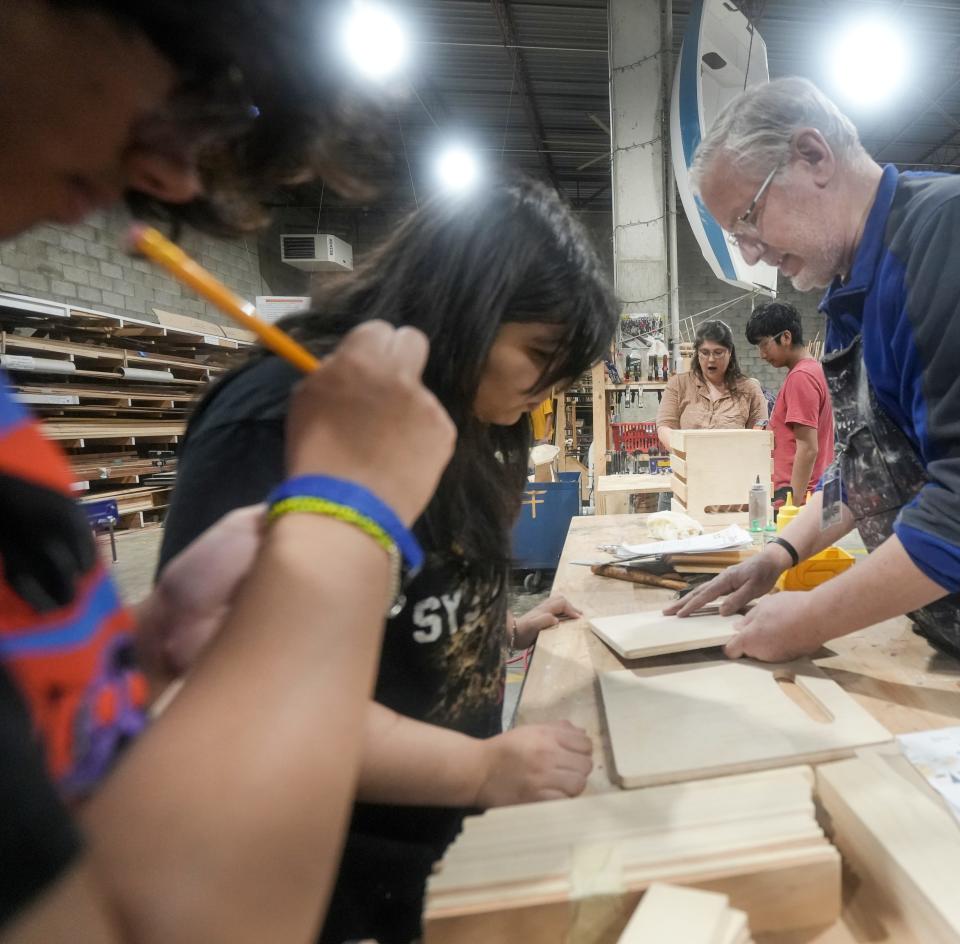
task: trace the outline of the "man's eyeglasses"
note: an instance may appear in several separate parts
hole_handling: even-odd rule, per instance
[[[760,202],[777,174],[783,166],[783,162],[779,162],[771,171],[764,180],[745,212],[737,218],[727,238],[729,243],[740,249],[743,243],[754,244],[763,243],[756,225],[756,216]]]
[[[758,345],[758,349],[764,350],[781,338],[787,329],[784,330],[775,335],[764,338]]]

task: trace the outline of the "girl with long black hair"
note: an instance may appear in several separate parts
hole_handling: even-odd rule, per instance
[[[319,354],[330,350],[353,326],[373,318],[421,328],[432,344],[424,378],[458,428],[457,448],[431,503],[415,529],[429,560],[407,589],[404,609],[388,623],[367,731],[358,797],[323,942],[369,937],[390,944],[418,937],[425,878],[470,809],[578,794],[590,769],[591,742],[569,723],[523,727],[501,734],[505,644],[528,647],[540,629],[577,612],[559,597],[518,619],[508,615],[506,597],[511,531],[525,487],[531,433],[528,415],[554,387],[568,383],[605,355],[616,327],[617,306],[583,229],[553,192],[528,180],[496,184],[474,198],[439,198],[410,215],[361,268],[318,294],[311,312],[290,317],[283,327]],[[285,413],[296,373],[289,365],[262,351],[253,360],[216,385],[201,403],[188,431],[162,550],[163,562],[219,517],[236,507],[261,500],[283,477]]]

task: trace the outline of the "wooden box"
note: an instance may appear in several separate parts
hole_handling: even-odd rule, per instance
[[[706,526],[737,524],[748,528],[748,508],[749,492],[759,476],[772,498],[773,463],[772,459],[773,437],[769,430],[672,430],[670,435],[671,451],[671,485],[673,492],[672,509],[689,515]]]

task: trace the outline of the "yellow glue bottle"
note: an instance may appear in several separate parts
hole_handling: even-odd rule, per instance
[[[786,499],[784,504],[779,510],[777,514],[777,532],[783,531],[786,526],[793,521],[800,509],[793,503],[792,491],[788,490]]]

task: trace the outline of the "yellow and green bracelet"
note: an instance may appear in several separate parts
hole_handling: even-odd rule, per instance
[[[270,506],[267,518],[272,521],[290,513],[306,513],[320,515],[344,522],[356,527],[373,539],[388,555],[391,568],[391,581],[389,589],[387,614],[390,618],[400,613],[406,601],[402,593],[402,556],[396,543],[387,531],[371,518],[363,514],[350,506],[326,499],[309,496],[294,496],[279,500]]]

